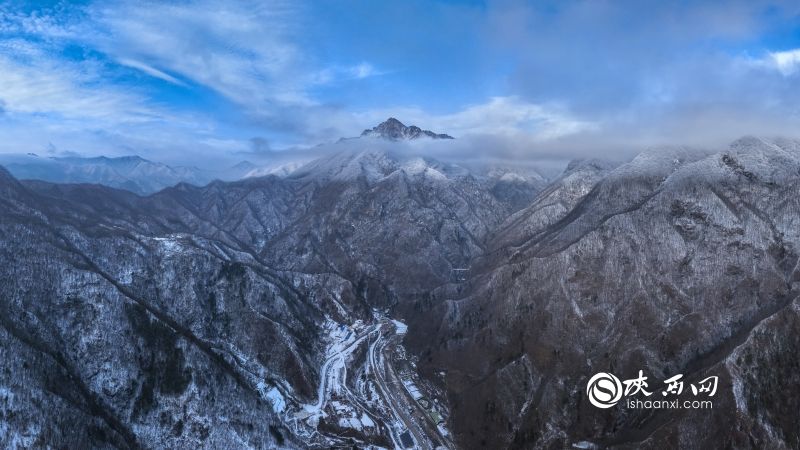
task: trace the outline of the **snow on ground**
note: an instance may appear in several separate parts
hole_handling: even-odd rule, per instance
[[[326,359],[320,371],[320,382],[317,395],[317,402],[313,404],[307,404],[303,406],[303,411],[297,416],[304,418],[318,418],[325,415],[324,410],[326,403],[332,392],[341,393],[346,379],[346,363],[347,359],[362,341],[368,336],[369,332],[357,332],[363,327],[361,321],[357,321],[352,328],[329,320],[325,326],[325,330],[328,334],[329,345],[326,354]]]
[[[285,410],[286,406],[286,402],[283,396],[277,388],[273,387],[268,391],[266,392],[266,396],[270,401],[272,405],[273,411],[279,414]]]
[[[403,423],[402,416],[391,400],[396,393],[381,385],[380,370],[386,366],[383,350],[389,342],[386,336],[407,334],[408,328],[402,321],[388,319],[384,312],[375,311],[376,320],[368,324],[358,321],[350,326],[344,325],[328,319],[322,329],[327,344],[324,359],[321,367],[316,401],[308,404],[298,404],[290,408],[287,416],[293,420],[295,431],[304,438],[324,446],[333,445],[336,441],[318,430],[320,420],[337,424],[340,428],[356,430],[369,434],[384,432],[378,421],[386,426],[394,447],[402,447],[399,437],[407,430],[408,424]],[[353,354],[361,345],[367,345],[363,377],[357,377],[355,390],[346,385],[347,375]],[[416,400],[423,396],[412,381],[405,386]]]
[[[350,405],[337,401],[331,401],[330,404],[339,418],[338,423],[340,427],[361,430],[364,428],[370,428],[375,427],[375,423],[366,413],[358,411]]]
[[[404,323],[397,320],[392,320],[392,321],[396,327],[398,336],[399,335],[403,335],[407,333],[408,326],[404,324]]]
[[[423,396],[420,391],[412,381],[408,380],[402,380],[403,384],[406,388],[414,400],[418,400],[423,397]]]
[[[159,242],[165,254],[169,256],[180,252],[181,248],[181,243],[177,240],[177,236],[171,236],[167,237],[158,237],[152,238],[156,241]]]
[[[350,428],[354,429],[361,430],[361,423],[359,419],[355,418],[340,418],[338,422],[339,426],[343,428]]]
[[[371,419],[366,413],[362,413],[361,420],[360,418],[361,424],[365,427],[366,427],[370,428],[375,426],[375,424]]]
[[[527,181],[526,178],[516,173],[510,172],[506,172],[506,173],[502,175],[499,179],[502,181],[511,182],[523,182]]]

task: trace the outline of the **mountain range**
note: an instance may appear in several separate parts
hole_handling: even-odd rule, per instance
[[[199,186],[205,185],[214,180],[234,181],[245,178],[269,175],[286,176],[314,158],[303,154],[296,156],[272,153],[269,160],[258,164],[248,161],[242,161],[228,168],[210,170],[184,166],[173,166],[148,160],[136,155],[116,157],[49,156],[43,157],[33,153],[23,154],[0,154],[0,163],[18,179],[33,179],[57,183],[82,183],[99,184],[129,191],[142,195],[147,195],[180,183],[187,183]],[[394,142],[415,140],[423,138],[438,139],[454,139],[446,134],[438,134],[412,126],[406,126],[396,119],[390,118],[375,127],[362,133],[360,138],[376,138]]]
[[[35,179],[57,183],[93,183],[126,190],[145,195],[182,182],[203,185],[214,179],[212,173],[191,167],[172,166],[147,160],[138,156],[107,157],[103,156],[97,157],[42,157],[35,154],[18,155],[14,154],[0,155],[0,163],[18,179]]]
[[[475,168],[387,150],[358,150],[326,155],[281,173],[197,186],[183,182],[145,196],[99,184],[64,184],[19,178],[0,168],[0,253],[6,262],[0,272],[0,440],[3,447],[136,448],[665,448],[798,448],[800,320],[798,256],[800,241],[800,143],[747,137],[722,150],[701,152],[677,147],[647,150],[625,164],[594,160],[574,161],[552,180],[531,171],[501,167]],[[714,375],[720,379],[712,410],[596,408],[587,399],[587,380],[596,373],[611,372],[628,379],[640,371],[649,374],[653,391],[670,375],[682,374],[688,384]],[[428,135],[397,127],[391,120],[365,133],[392,138]]]

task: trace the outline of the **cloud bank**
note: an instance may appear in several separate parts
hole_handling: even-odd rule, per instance
[[[800,5],[789,1],[673,2],[527,2],[523,1],[433,2],[410,0],[400,5],[350,0],[309,2],[270,0],[148,2],[123,0],[111,2],[63,3],[42,7],[37,3],[0,3],[0,152],[42,151],[50,147],[86,154],[138,154],[158,160],[211,165],[231,162],[253,150],[253,142],[269,143],[269,152],[294,151],[355,134],[390,117],[458,137],[452,153],[519,158],[568,158],[578,156],[625,156],[652,145],[683,144],[704,147],[721,146],[743,134],[798,136],[800,90]]]

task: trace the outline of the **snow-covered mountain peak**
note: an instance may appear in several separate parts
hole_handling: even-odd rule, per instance
[[[370,183],[381,180],[397,172],[402,172],[409,176],[421,176],[437,180],[445,180],[468,174],[467,170],[457,165],[444,163],[431,158],[399,152],[394,152],[384,149],[370,149],[366,150],[351,150],[340,152],[314,160],[295,170],[290,176],[297,178],[304,178],[313,177],[319,179],[346,181],[364,177]]]

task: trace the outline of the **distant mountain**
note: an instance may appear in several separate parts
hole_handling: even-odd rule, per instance
[[[213,173],[192,167],[171,166],[155,162],[136,156],[110,157],[43,157],[32,154],[24,155],[0,155],[0,161],[17,179],[34,179],[58,183],[93,183],[128,190],[138,194],[149,194],[170,186],[183,182],[199,185],[206,184],[215,178]]]
[[[314,160],[314,152],[301,151],[297,154],[290,152],[274,152],[274,157],[259,164],[248,161],[242,161],[230,167],[217,170],[206,170],[193,167],[173,166],[149,160],[136,155],[116,157],[99,156],[95,157],[52,157],[40,156],[34,153],[20,154],[0,154],[0,163],[17,179],[77,184],[82,183],[97,184],[130,191],[140,195],[148,195],[180,183],[187,183],[201,187],[215,180],[233,181],[247,178],[270,176],[285,177]],[[378,138],[394,142],[421,139],[454,139],[446,134],[439,134],[413,126],[407,126],[394,118],[390,118],[375,127],[364,131],[360,137]],[[340,142],[349,141],[356,138],[342,138]]]
[[[361,134],[361,137],[376,137],[393,141],[408,140],[413,140],[421,138],[442,139],[455,139],[447,134],[438,134],[428,130],[424,130],[415,125],[407,126],[398,120],[390,117],[390,118],[373,128],[364,130]]]

